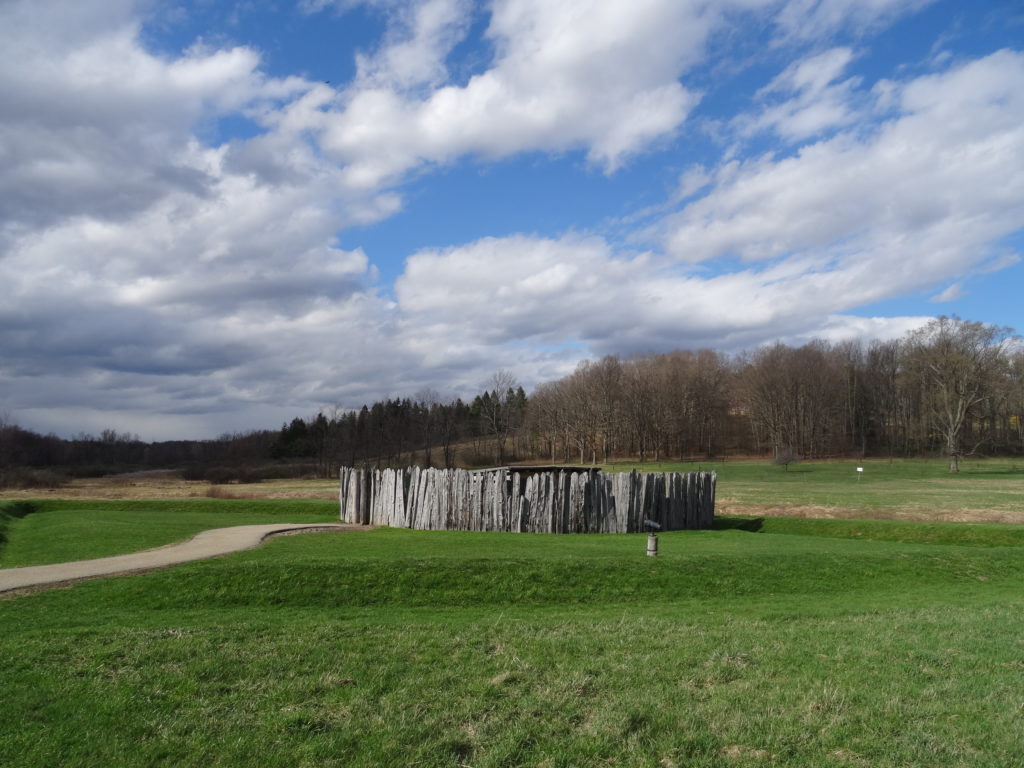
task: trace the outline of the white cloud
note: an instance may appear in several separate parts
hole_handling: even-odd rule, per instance
[[[860,302],[922,289],[959,274],[990,256],[990,244],[1024,226],[1024,94],[1018,86],[1024,79],[1024,55],[1003,51],[944,73],[915,79],[899,89],[899,114],[866,136],[853,131],[801,148],[797,155],[777,160],[771,156],[721,167],[712,191],[665,221],[665,247],[681,261],[701,262],[732,254],[750,262],[801,255],[827,261],[835,273],[846,276],[847,284],[833,287]]]
[[[862,317],[851,315],[830,315],[817,326],[797,333],[791,333],[777,339],[791,345],[802,345],[818,339],[834,343],[853,340],[868,342],[877,340],[884,341],[903,337],[909,332],[924,326],[933,318],[929,316],[889,317]]]
[[[836,83],[854,57],[851,49],[843,47],[832,49],[791,64],[759,92],[758,96],[769,103],[755,116],[742,116],[735,121],[738,131],[748,136],[762,130],[773,130],[788,141],[800,141],[816,136],[827,130],[845,125],[853,121],[855,114],[852,104],[860,78],[851,78]]]
[[[784,264],[764,271],[750,270],[710,277],[691,276],[647,253],[623,259],[601,238],[568,236],[558,239],[516,236],[486,239],[442,251],[423,251],[412,256],[396,287],[403,336],[435,365],[445,365],[452,351],[447,340],[457,338],[459,350],[479,350],[482,358],[512,357],[517,368],[527,366],[539,347],[568,342],[591,354],[640,352],[704,346],[725,350],[738,350],[771,339],[821,335],[829,338],[892,337],[923,322],[920,318],[859,318],[838,313],[858,306],[858,298],[842,292],[850,276],[842,272],[819,271],[808,265]]]
[[[774,78],[761,92],[761,94],[775,91],[817,94],[822,92],[843,73],[853,59],[852,49],[845,47],[837,47],[792,63],[781,73]]]
[[[890,24],[901,16],[914,12],[930,4],[934,0],[790,0],[781,5],[776,18],[776,23],[785,40],[815,40],[826,39],[840,29],[861,33]]]
[[[423,2],[391,3],[389,33],[383,45],[372,55],[357,55],[358,88],[391,87],[401,91],[420,86],[438,86],[449,78],[444,59],[468,31],[472,8],[472,0],[423,0]]]
[[[338,168],[324,161],[290,118],[334,93],[296,78],[274,79],[261,74],[259,55],[245,46],[217,51],[194,49],[176,58],[160,58],[143,49],[131,4],[50,2],[42,15],[37,3],[13,2],[0,6],[0,101],[5,105],[0,127],[0,338],[2,387],[36,423],[68,433],[59,423],[149,424],[157,412],[168,422],[160,433],[181,436],[180,424],[188,424],[191,436],[208,435],[233,421],[255,425],[252,414],[295,414],[296,407],[337,397],[374,399],[378,385],[410,362],[395,354],[388,301],[378,298],[372,283],[376,272],[363,252],[341,250],[335,242],[339,228],[388,216],[400,205],[393,193],[362,195],[347,188]],[[208,123],[242,110],[271,129],[254,139],[211,148],[196,138]]]
[[[418,252],[409,258],[404,273],[395,284],[399,307],[410,329],[428,327],[434,335],[457,333],[465,339],[491,344],[533,339],[543,343],[555,343],[565,337],[585,337],[592,325],[605,322],[608,284],[628,282],[630,273],[644,271],[647,261],[641,256],[628,260],[614,258],[606,242],[597,238],[579,238],[571,236],[557,240],[520,236],[504,238],[487,238],[465,246],[438,251]]]
[[[961,298],[964,294],[963,284],[958,281],[951,284],[930,299],[932,302],[941,303],[949,302]]]
[[[113,220],[134,215],[176,189],[203,196],[212,181],[202,164],[194,163],[192,130],[199,124],[258,101],[288,98],[306,87],[300,79],[271,80],[258,73],[259,57],[245,47],[209,52],[194,50],[175,60],[162,60],[143,50],[138,41],[139,28],[127,4],[47,2],[47,15],[33,11],[37,4],[16,0],[0,7],[0,26],[4,31],[0,54],[0,103],[4,104],[4,117],[0,124],[0,220],[8,237],[78,215]],[[48,20],[44,28],[39,27],[40,16]]]
[[[445,83],[445,56],[466,32],[467,0],[368,0],[390,12],[389,39],[372,55],[359,57],[360,78],[340,97],[339,107],[308,115],[307,127],[318,133],[323,150],[344,167],[345,180],[353,189],[372,190],[397,184],[412,170],[470,155],[493,159],[523,152],[585,150],[587,159],[611,173],[630,158],[673,136],[700,100],[701,92],[680,82],[693,67],[703,62],[713,35],[738,19],[775,25],[780,40],[827,38],[841,28],[861,30],[884,25],[926,4],[927,0],[790,0],[786,2],[767,0],[562,0],[496,0],[490,6],[490,24],[486,33],[496,53],[490,66],[461,85]],[[828,58],[847,49],[836,49],[806,63],[804,69],[791,73],[791,86],[806,103],[795,102],[764,115],[761,128],[772,127],[797,139],[848,121],[843,99],[854,81],[826,87],[846,62],[835,63]],[[344,10],[358,4],[354,0],[306,3],[311,11],[334,5]],[[833,75],[815,88],[815,67],[831,66]]]
[[[445,85],[420,98],[403,94],[395,84],[406,81],[404,55],[392,59],[392,46],[366,66],[375,75],[359,81],[345,97],[344,108],[322,119],[322,147],[346,168],[346,176],[353,187],[374,188],[397,182],[407,172],[423,164],[444,163],[467,153],[497,158],[521,152],[585,149],[590,160],[611,171],[633,154],[646,150],[654,142],[673,134],[700,97],[679,82],[680,74],[702,59],[705,44],[719,16],[702,3],[673,0],[607,0],[598,4],[581,0],[553,3],[542,0],[499,0],[493,4],[488,36],[497,52],[492,66],[463,85]],[[436,71],[444,45],[423,44],[413,35],[413,50],[429,50],[427,71]]]

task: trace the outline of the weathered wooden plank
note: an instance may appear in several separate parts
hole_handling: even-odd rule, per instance
[[[681,480],[680,473],[666,473],[666,517],[668,530],[678,530],[682,528],[680,520],[681,505],[680,482]]]
[[[367,469],[363,472],[362,483],[362,496],[360,508],[364,520],[364,524],[370,524],[371,514],[371,506],[373,498],[372,479],[372,471]]]

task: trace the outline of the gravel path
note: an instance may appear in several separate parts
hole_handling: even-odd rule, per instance
[[[0,593],[33,587],[58,584],[96,577],[153,570],[191,561],[205,559],[253,548],[272,536],[308,532],[324,532],[369,530],[366,526],[321,523],[317,524],[281,524],[237,526],[203,531],[187,541],[159,548],[118,556],[46,565],[0,569]]]

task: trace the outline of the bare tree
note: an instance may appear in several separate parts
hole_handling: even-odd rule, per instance
[[[437,408],[441,401],[439,393],[431,388],[424,388],[417,393],[414,398],[417,407],[423,457],[423,466],[429,468],[433,466],[432,459],[432,449]]]
[[[458,434],[458,430],[464,407],[460,399],[451,402],[438,404],[432,408],[437,429],[437,433],[441,444],[445,468],[449,469],[455,467],[454,452],[454,442]]]
[[[1008,366],[1007,397],[1007,421],[1008,429],[1014,449],[1018,451],[1024,449],[1024,348],[1019,348],[1011,355]]]
[[[845,388],[841,361],[824,342],[813,342],[798,349],[779,344],[760,349],[744,367],[742,374],[742,397],[756,435],[767,438],[775,457],[786,445],[798,452],[811,457],[821,456],[838,444],[836,438],[843,433],[842,401]]]
[[[565,380],[565,387],[562,395],[565,409],[566,427],[566,440],[572,443],[579,454],[579,463],[584,464],[587,450],[592,446],[595,429],[595,417],[593,403],[590,398],[587,379],[586,362],[579,365],[574,373]]]
[[[645,462],[647,452],[650,448],[655,430],[653,424],[655,396],[655,382],[652,370],[654,364],[650,356],[629,361],[625,366],[623,373],[623,394],[625,421],[630,436],[639,455],[640,463]]]
[[[556,461],[558,443],[562,441],[564,451],[566,442],[565,387],[564,380],[542,383],[531,394],[528,412],[529,427],[532,432],[539,437],[553,465]]]
[[[592,431],[589,440],[592,452],[592,463],[596,463],[597,450],[600,445],[603,461],[607,462],[621,426],[622,379],[622,366],[617,356],[609,355],[595,362],[585,361],[578,366],[577,373],[581,387],[580,395],[585,398]]]
[[[519,425],[522,419],[525,397],[515,376],[508,370],[499,370],[492,374],[490,395],[481,402],[483,407],[481,415],[488,430],[495,442],[496,456],[496,464],[500,465],[504,463],[505,449],[509,436]]]
[[[693,406],[691,385],[691,377],[693,366],[693,352],[678,350],[654,358],[654,373],[656,385],[654,407],[654,423],[656,439],[654,460],[658,461],[663,450],[667,459],[674,449],[681,458],[685,451],[684,443],[693,419]]]
[[[9,411],[5,410],[0,410],[0,470],[11,464],[13,454],[14,432],[16,428],[11,419]]]
[[[875,341],[868,347],[863,364],[864,418],[867,424],[866,428],[875,446],[884,447],[891,459],[897,448],[906,453],[907,447],[909,408],[909,399],[906,395],[906,388],[901,386],[901,373],[903,365],[903,358],[900,341]]]
[[[354,442],[346,430],[346,418],[348,411],[337,404],[333,404],[326,409],[326,428],[323,465],[324,477],[333,477],[344,462],[343,455],[346,442]]]
[[[788,441],[788,425],[791,421],[788,396],[789,386],[784,369],[785,346],[779,344],[759,350],[743,367],[741,377],[741,393],[743,405],[749,415],[755,441],[759,446],[764,440],[771,446],[772,456],[776,455]]]
[[[728,411],[729,379],[729,371],[725,357],[711,350],[701,349],[696,355],[689,379],[689,389],[692,412],[691,428],[696,438],[696,445],[710,457],[714,454],[714,443],[716,435],[720,430]]]
[[[919,385],[933,425],[942,437],[944,450],[950,456],[950,472],[959,472],[959,460],[964,452],[962,441],[965,426],[972,415],[992,394],[994,385],[1006,362],[1005,347],[1012,334],[1011,329],[962,320],[957,317],[942,316],[930,322],[924,327],[910,334],[907,340],[907,367]]]

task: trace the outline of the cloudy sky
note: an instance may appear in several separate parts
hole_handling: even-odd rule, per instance
[[[477,393],[496,369],[511,369],[526,386],[565,374],[586,356],[709,347],[732,352],[776,340],[892,337],[940,313],[1024,329],[1020,308],[1024,276],[1024,7],[1014,0],[299,0],[0,0],[0,410],[23,427],[63,435],[112,428],[154,440],[278,426],[284,419],[433,388],[444,395]]]

